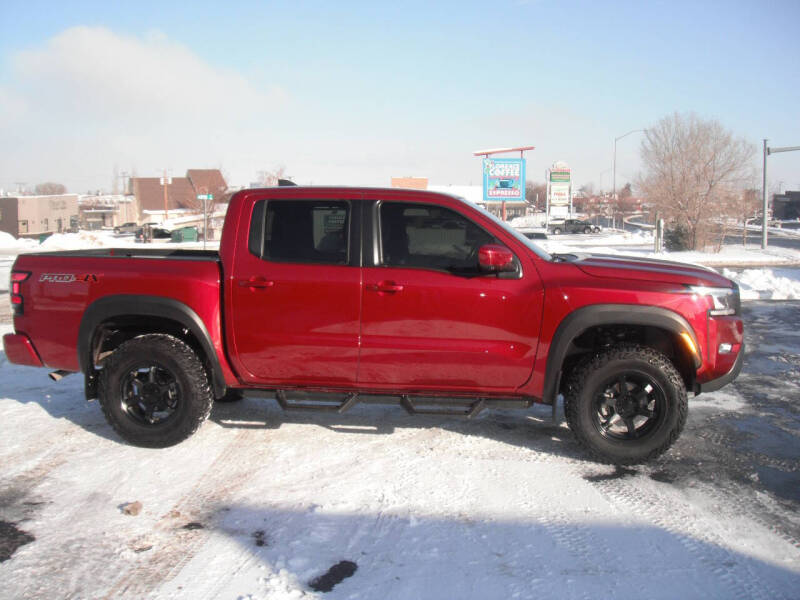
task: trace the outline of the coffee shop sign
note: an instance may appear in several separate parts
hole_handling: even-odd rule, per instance
[[[497,159],[484,158],[483,163],[483,169],[484,175],[483,179],[484,201],[494,200],[513,201],[524,201],[525,185],[525,160],[521,158]]]

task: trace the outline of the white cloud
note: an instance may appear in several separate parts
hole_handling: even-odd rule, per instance
[[[279,85],[258,88],[238,72],[211,65],[184,46],[155,31],[142,37],[122,35],[105,28],[81,26],[67,29],[40,46],[13,54],[8,61],[10,75],[0,89],[0,136],[14,141],[15,151],[0,158],[0,171],[6,177],[33,182],[47,178],[61,180],[74,190],[108,186],[114,164],[123,169],[137,168],[142,175],[164,167],[172,167],[177,175],[188,167],[218,166],[225,158],[222,147],[234,145],[237,138],[255,123],[268,130],[270,123],[279,123],[290,97]]]
[[[13,68],[22,88],[39,101],[70,109],[82,116],[95,119],[107,117],[195,118],[278,108],[285,101],[285,93],[277,87],[264,91],[256,90],[241,74],[212,67],[182,45],[172,42],[161,33],[153,32],[142,38],[119,35],[105,28],[81,26],[69,29],[52,38],[41,48],[19,52],[12,59]]]

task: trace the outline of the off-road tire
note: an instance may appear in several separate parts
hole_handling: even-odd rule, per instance
[[[215,402],[222,403],[230,403],[239,401],[244,398],[244,394],[242,390],[232,388],[228,388],[225,394],[221,397],[215,398]]]
[[[122,343],[104,363],[99,380],[98,399],[107,420],[114,430],[125,440],[135,446],[155,448],[168,447],[179,443],[191,436],[208,417],[213,403],[213,396],[203,364],[191,347],[178,338],[163,334],[146,334]],[[133,416],[126,404],[125,389],[133,373],[140,372],[149,368],[156,369],[170,378],[171,385],[176,392],[175,408],[168,418],[159,423],[143,423],[141,417]]]
[[[669,359],[658,350],[635,344],[619,344],[595,353],[578,364],[569,375],[566,386],[564,409],[568,424],[579,443],[587,449],[596,460],[612,464],[629,465],[649,461],[664,453],[677,439],[685,426],[688,410],[687,394],[683,379]],[[652,409],[641,409],[653,415],[652,420],[641,413],[629,418],[633,422],[635,417],[643,418],[640,437],[635,437],[640,430],[636,424],[632,433],[628,427],[622,434],[612,432],[608,424],[615,415],[603,422],[603,410],[608,411],[608,397],[613,396],[614,386],[619,390],[623,386],[615,382],[621,377],[633,405],[637,402],[628,390],[630,384],[637,391],[636,385],[645,382],[652,388]],[[646,386],[639,385],[638,392],[641,404],[650,399]],[[619,412],[615,426],[619,428],[624,412]]]

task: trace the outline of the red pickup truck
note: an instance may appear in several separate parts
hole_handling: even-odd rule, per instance
[[[551,255],[485,211],[456,197],[428,192],[383,189],[282,187],[237,192],[231,199],[219,251],[107,249],[19,255],[11,274],[15,333],[4,336],[4,349],[10,362],[55,369],[54,378],[67,372],[83,372],[87,399],[98,399],[108,421],[123,439],[140,446],[167,447],[188,438],[208,416],[214,400],[234,400],[247,390],[271,390],[283,408],[342,412],[361,402],[395,402],[413,414],[477,414],[484,408],[526,408],[537,402],[552,405],[555,418],[558,397],[563,394],[566,419],[578,440],[599,460],[623,464],[642,462],[663,453],[679,436],[687,417],[687,394],[717,389],[737,377],[744,353],[738,288],[733,282],[707,269],[669,262],[615,256]]]

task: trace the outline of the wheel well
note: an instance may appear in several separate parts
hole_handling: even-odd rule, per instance
[[[159,333],[173,336],[181,340],[191,347],[203,364],[210,382],[214,382],[214,368],[202,344],[188,328],[179,322],[168,318],[162,317],[134,315],[116,316],[106,320],[99,324],[95,331],[89,348],[92,366],[100,366],[104,360],[118,347],[124,342],[142,335]]]
[[[688,391],[693,389],[695,373],[694,359],[678,334],[657,326],[623,324],[604,324],[591,327],[583,331],[570,342],[561,369],[563,374],[559,383],[558,393],[563,393],[568,373],[586,357],[597,351],[618,343],[635,343],[658,350],[670,359],[681,376]]]

